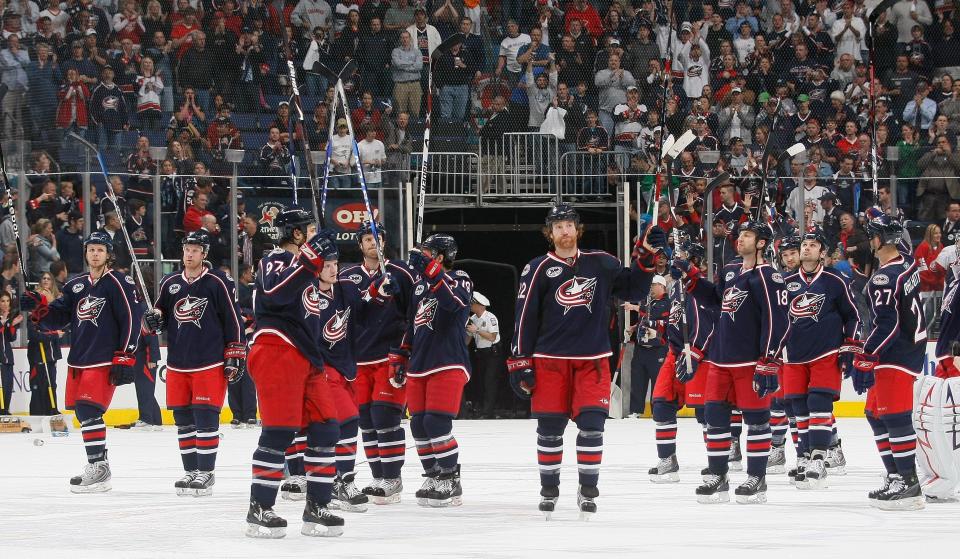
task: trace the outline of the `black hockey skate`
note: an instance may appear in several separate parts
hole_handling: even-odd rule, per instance
[[[253,538],[278,539],[283,538],[286,534],[287,521],[277,515],[272,508],[263,507],[261,504],[255,501],[251,501],[246,520],[245,536]]]
[[[739,439],[732,439],[728,460],[728,471],[743,471],[742,462],[742,456],[740,443]]]
[[[597,506],[594,499],[599,496],[599,492],[597,486],[590,486],[580,485],[578,488],[578,507],[580,511],[579,519],[583,521],[589,521],[592,516],[597,513]]]
[[[869,492],[868,496],[871,506],[877,507],[878,506],[877,502],[880,495],[888,491],[896,474],[885,474],[882,476],[883,482],[879,489]]]
[[[307,484],[305,476],[301,475],[294,475],[287,478],[282,484],[280,488],[281,497],[283,500],[298,501],[304,500],[307,489]]]
[[[894,511],[919,510],[925,508],[925,501],[915,472],[907,476],[893,475],[889,488],[884,492],[878,495],[876,501],[876,506],[881,510]]]
[[[93,463],[86,463],[81,474],[70,479],[70,491],[73,493],[93,493],[110,491],[112,487],[111,484],[111,472],[109,463],[106,459],[106,454],[104,454],[104,459]]]
[[[436,488],[437,478],[440,472],[430,472],[422,474],[422,477],[425,478],[423,484],[420,489],[417,490],[415,494],[418,505],[423,506],[429,506],[428,498],[429,492]]]
[[[370,483],[361,490],[364,495],[373,496],[375,491],[380,487],[383,482],[383,478],[374,478]]]
[[[798,479],[796,485],[800,489],[810,489],[812,490],[823,489],[827,487],[827,478],[829,474],[829,470],[826,464],[826,452],[822,450],[814,450],[811,454],[811,458],[805,463],[802,480]]]
[[[462,488],[460,482],[460,466],[458,465],[455,471],[451,472],[441,473],[437,478],[433,489],[427,493],[427,499],[429,506],[438,508],[443,507],[458,506],[462,506]]]
[[[705,478],[703,484],[696,489],[697,501],[702,504],[707,504],[724,503],[729,502],[729,483],[726,475],[718,475],[710,473],[708,469],[708,473]]]
[[[556,503],[559,497],[559,488],[556,486],[542,486],[540,491],[541,499],[539,506],[539,510],[545,515],[545,519],[549,521],[552,517],[552,513],[554,512]]]
[[[846,475],[846,462],[840,440],[838,438],[837,442],[829,447],[826,453],[825,460],[826,467],[830,475],[839,476]]]
[[[213,492],[213,487],[215,483],[215,477],[213,472],[199,471],[189,487],[195,497],[210,496]]]
[[[336,537],[343,534],[344,520],[330,512],[326,505],[321,505],[313,500],[308,496],[302,517],[303,523],[301,530],[302,535],[317,537]]]
[[[772,446],[770,452],[768,459],[766,471],[767,474],[781,474],[786,472],[785,445],[783,444]]]
[[[334,481],[332,497],[329,508],[335,510],[342,510],[346,512],[366,512],[369,497],[361,492],[354,483],[355,473],[350,473],[343,475],[338,474]]]
[[[367,494],[375,505],[385,505],[400,503],[403,486],[401,478],[397,478],[384,478],[377,480],[376,484],[368,488],[372,491]]]
[[[661,459],[655,467],[649,469],[648,473],[650,480],[654,483],[675,483],[680,481],[677,456],[674,454],[669,457]]]
[[[190,484],[199,472],[195,470],[189,472],[185,472],[183,476],[178,480],[174,484],[177,496],[186,496],[193,495],[193,492],[190,488]]]
[[[765,482],[765,476],[760,477],[754,476],[748,476],[747,480],[735,489],[736,501],[741,504],[761,504],[767,502],[766,495],[767,486]]]

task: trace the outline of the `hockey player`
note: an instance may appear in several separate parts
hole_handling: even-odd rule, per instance
[[[705,414],[708,427],[708,459],[710,474],[696,491],[700,503],[729,502],[727,473],[730,442],[730,405],[741,410],[748,430],[746,450],[748,479],[734,491],[739,503],[766,503],[766,484],[765,475],[770,445],[770,397],[778,388],[778,373],[780,366],[776,353],[786,327],[786,293],[782,275],[765,262],[763,254],[774,233],[768,224],[750,220],[741,224],[736,248],[742,261],[725,266],[715,284],[708,281],[682,261],[674,263],[682,272],[693,271],[688,288],[701,302],[719,307],[720,312],[710,353],[711,373],[707,380]]]
[[[617,258],[603,251],[579,250],[578,242],[583,233],[579,214],[571,205],[563,203],[554,207],[546,217],[544,235],[552,247],[549,252],[530,261],[523,270],[516,304],[512,357],[507,361],[511,386],[520,398],[531,398],[531,414],[537,418],[537,445],[542,497],[539,508],[550,518],[559,495],[559,482],[564,430],[570,417],[576,422],[579,432],[577,439],[577,458],[579,475],[578,506],[584,519],[598,510],[595,503],[603,445],[603,431],[608,412],[611,380],[608,357],[612,354],[607,331],[607,304],[612,294],[623,300],[639,300],[646,296],[652,279],[655,251],[666,246],[666,236],[659,227],[650,227],[638,247],[637,262],[626,270]]]
[[[791,425],[792,410],[788,409],[789,403],[785,401],[783,389],[782,370],[778,389],[771,399],[771,449],[767,467],[767,473],[782,473],[786,470],[785,440],[787,432]],[[800,258],[799,251],[802,239],[794,234],[781,239],[779,250],[779,268],[782,276],[786,277],[796,271],[800,264]]]
[[[858,393],[867,392],[866,413],[887,473],[883,487],[868,494],[872,505],[884,510],[917,510],[925,506],[915,466],[916,434],[911,420],[914,377],[921,374],[925,360],[926,324],[919,296],[919,269],[911,257],[902,255],[898,249],[904,230],[901,223],[889,215],[879,214],[867,221],[866,230],[871,248],[880,265],[867,286],[873,317],[873,330],[863,344],[850,343],[845,352],[853,355],[853,386]]]
[[[94,232],[84,240],[84,258],[89,271],[72,279],[65,284],[60,297],[51,302],[35,291],[26,291],[20,298],[21,310],[31,312],[31,318],[42,330],[63,330],[70,325],[72,342],[67,360],[68,366],[65,400],[67,409],[74,409],[80,425],[88,462],[81,474],[70,479],[70,490],[75,493],[105,492],[111,490],[111,470],[107,459],[106,428],[102,416],[109,407],[116,387],[135,382],[135,351],[138,344],[143,306],[137,295],[133,279],[110,268],[113,256],[113,243],[108,233]]]
[[[401,423],[405,401],[405,388],[392,386],[388,358],[390,347],[399,347],[405,328],[405,323],[416,275],[404,261],[388,260],[384,265],[391,277],[390,297],[378,305],[373,305],[368,308],[364,327],[356,332],[357,377],[353,384],[354,396],[359,407],[361,437],[374,482],[362,490],[376,504],[399,503],[402,489],[401,474],[405,456],[405,432]],[[353,281],[362,293],[380,278],[379,258],[370,222],[364,222],[357,236],[363,259],[361,263],[346,267],[340,271],[340,278]],[[382,226],[378,222],[376,229],[380,235],[381,247],[385,244],[386,238]]]
[[[716,313],[689,295],[685,297],[685,306],[680,303],[681,282],[675,281],[671,290],[671,304],[667,332],[667,338],[670,349],[658,374],[653,396],[652,416],[656,426],[656,440],[659,463],[648,471],[651,481],[655,483],[679,482],[679,466],[676,454],[677,412],[685,405],[693,409],[698,422],[706,433],[706,424],[703,413],[704,393],[710,365],[703,361],[713,334]],[[705,251],[701,244],[685,241],[675,257],[689,261],[695,268],[700,269]],[[681,313],[685,317],[687,331],[686,336],[690,344],[690,369],[687,368],[687,360],[684,354],[685,337],[680,324]]]
[[[785,278],[788,302],[788,327],[783,344],[784,365],[782,371],[784,395],[796,417],[801,439],[795,483],[800,489],[817,489],[825,487],[827,473],[827,454],[832,440],[833,402],[839,398],[842,378],[838,356],[845,341],[856,338],[860,320],[848,284],[840,273],[831,267],[824,266],[823,259],[829,247],[824,233],[818,228],[802,235],[800,251],[800,267]]]
[[[462,504],[458,444],[452,433],[452,420],[459,411],[464,386],[469,379],[470,363],[464,329],[471,312],[472,282],[465,271],[451,269],[457,254],[457,246],[453,237],[446,234],[432,234],[418,248],[410,251],[409,264],[419,275],[410,301],[406,332],[399,347],[391,348],[389,356],[393,384],[397,387],[407,385],[406,393],[407,407],[411,415],[410,424],[426,479],[416,494],[418,505],[437,507],[458,506]]]
[[[235,282],[221,271],[206,267],[204,260],[209,251],[210,239],[205,230],[187,233],[182,242],[182,270],[167,275],[161,282],[156,306],[143,314],[144,332],[167,331],[167,346],[166,406],[172,410],[177,427],[180,453],[185,473],[174,485],[178,495],[211,496],[215,482],[214,470],[219,442],[219,419],[229,381],[236,382],[245,372],[246,349],[242,316],[236,300]]]
[[[259,262],[254,296],[255,328],[248,358],[249,370],[255,382],[262,421],[262,432],[252,460],[251,502],[247,516],[246,536],[252,537],[279,538],[285,536],[287,522],[272,510],[283,475],[284,454],[298,430],[305,429],[307,439],[303,457],[306,464],[307,493],[301,534],[311,536],[340,536],[345,522],[328,510],[335,473],[335,446],[339,437],[336,408],[323,370],[324,364],[317,341],[324,326],[320,319],[322,300],[318,292],[318,279],[326,258],[336,255],[335,234],[329,230],[323,230],[308,239],[306,232],[311,220],[309,213],[299,208],[290,208],[280,213],[273,222],[280,230],[279,248],[265,255]]]

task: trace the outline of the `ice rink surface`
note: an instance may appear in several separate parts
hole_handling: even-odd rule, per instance
[[[223,429],[214,495],[208,498],[176,497],[172,488],[181,471],[175,431],[143,432],[107,429],[114,489],[106,494],[74,495],[68,491],[68,478],[80,472],[84,459],[78,431],[65,438],[17,434],[0,435],[0,484],[5,522],[0,541],[0,557],[35,559],[49,557],[299,557],[346,558],[677,557],[677,552],[699,557],[827,558],[936,556],[954,554],[960,542],[960,504],[942,504],[914,512],[883,512],[870,507],[865,494],[880,485],[880,463],[865,419],[841,419],[839,426],[850,473],[832,479],[828,490],[804,493],[790,486],[785,475],[770,475],[767,505],[699,505],[693,496],[705,458],[700,430],[693,419],[680,419],[679,451],[681,483],[666,485],[650,484],[645,471],[656,462],[652,420],[624,419],[607,423],[597,514],[590,522],[579,522],[576,507],[575,430],[567,428],[560,500],[553,520],[546,523],[537,509],[539,485],[535,460],[535,422],[522,420],[456,421],[454,428],[461,449],[464,506],[450,510],[418,507],[412,493],[421,485],[420,468],[414,449],[408,449],[403,502],[394,506],[370,506],[368,513],[345,513],[345,534],[337,539],[300,536],[302,504],[278,500],[276,511],[290,522],[285,540],[251,540],[241,534],[249,496],[250,460],[260,430]],[[369,468],[358,465],[360,487],[369,480]],[[730,491],[745,478],[744,472],[734,472]],[[46,440],[43,446],[33,445],[38,436]]]

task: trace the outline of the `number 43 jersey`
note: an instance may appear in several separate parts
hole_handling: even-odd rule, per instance
[[[919,295],[920,280],[919,269],[912,258],[901,255],[881,266],[869,281],[868,290],[873,317],[873,331],[865,342],[864,353],[878,355],[880,365],[887,365],[916,375],[923,369],[927,336],[924,315]]]

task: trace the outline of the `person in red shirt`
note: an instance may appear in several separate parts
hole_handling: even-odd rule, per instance
[[[376,139],[383,141],[383,132],[381,124],[382,116],[381,111],[374,107],[372,93],[366,90],[362,95],[360,106],[351,112],[351,117],[354,130],[362,130],[367,125],[376,131]]]
[[[183,223],[183,228],[186,233],[198,230],[202,227],[202,218],[206,215],[214,215],[206,209],[208,201],[208,196],[204,193],[197,193],[193,201],[193,205],[188,208],[184,216]]]
[[[596,9],[589,3],[585,0],[574,0],[567,8],[565,13],[564,30],[569,33],[571,20],[577,19],[582,21],[588,33],[595,39],[599,39],[603,34],[603,25],[600,17]]]
[[[932,266],[939,254],[943,250],[942,237],[942,230],[938,224],[929,224],[926,229],[924,239],[916,248],[914,256],[920,269],[920,288],[921,298],[925,300],[944,290],[944,284],[947,270],[939,266]]]
[[[183,18],[174,25],[171,31],[171,38],[172,48],[177,49],[177,60],[182,59],[184,55],[192,46],[196,35],[202,32],[194,10],[188,7],[181,11]]]

